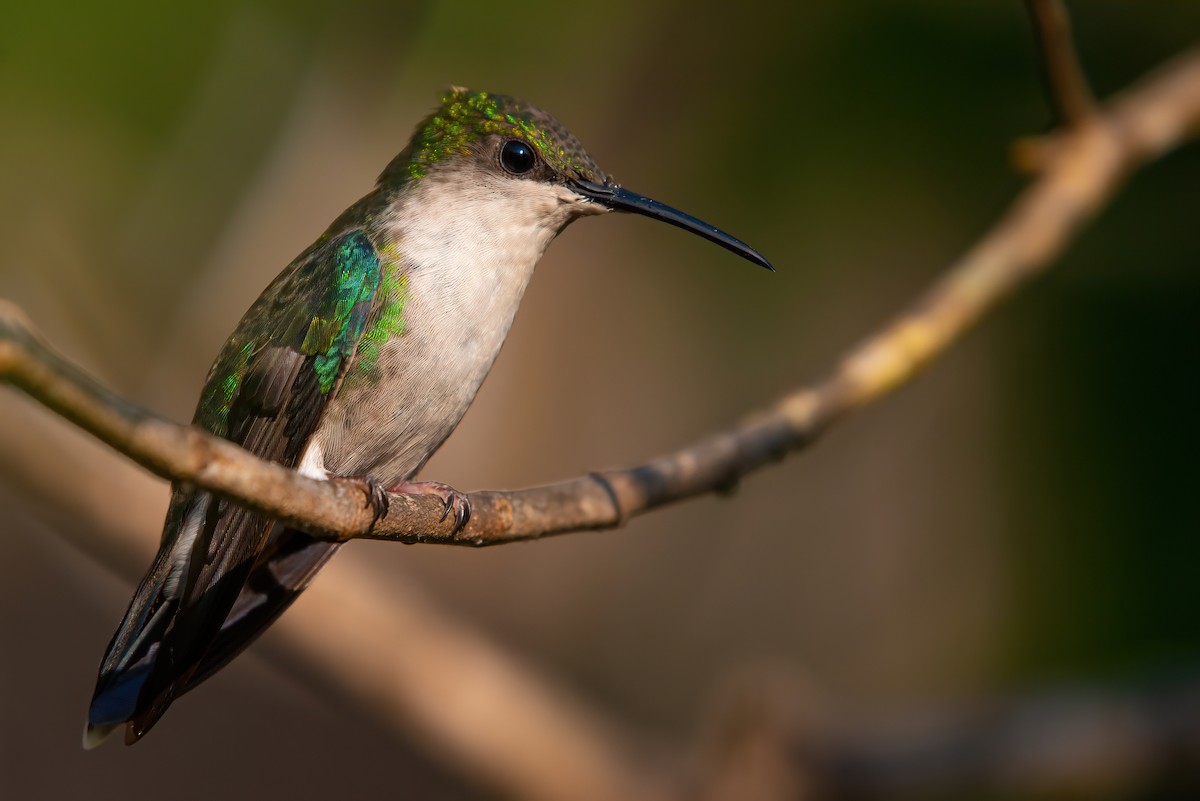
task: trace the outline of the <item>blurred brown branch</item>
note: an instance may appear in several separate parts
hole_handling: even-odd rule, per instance
[[[1071,33],[1070,19],[1062,0],[1026,0],[1038,42],[1040,56],[1050,96],[1062,123],[1068,127],[1076,126],[1091,118],[1096,112],[1095,102],[1080,63]]]
[[[764,693],[760,687],[746,686],[728,703],[712,737],[716,744],[706,755],[706,787],[731,787],[731,791],[706,798],[730,799],[749,797],[745,789],[772,777],[774,788],[800,788],[800,793],[775,789],[759,798],[875,799],[985,797],[1012,798],[1087,798],[1142,797],[1138,791],[1153,787],[1172,788],[1182,797],[1191,797],[1200,783],[1196,768],[1200,758],[1200,686],[1195,681],[1136,690],[1095,687],[1057,687],[1026,696],[847,724],[820,713],[820,704],[795,702],[795,691],[777,687]]]
[[[454,538],[435,498],[392,496],[390,513],[373,527],[357,484],[309,480],[255,458],[226,442],[164,420],[121,399],[42,344],[16,307],[0,303],[0,377],[161,476],[191,482],[323,536],[488,545],[578,530],[618,526],[631,516],[674,501],[723,488],[771,461],[808,444],[841,415],[881,397],[942,352],[1019,284],[1047,266],[1105,203],[1132,170],[1181,143],[1200,128],[1200,52],[1193,49],[1094,112],[1087,125],[1067,125],[1038,158],[1039,175],[997,224],[907,311],[851,351],[827,379],[789,395],[745,422],[650,463],[521,491],[472,493],[475,516],[465,531]],[[481,650],[447,624],[433,624],[359,580],[316,583],[307,602],[279,622],[288,647],[302,653],[333,684],[403,730],[423,732],[460,762],[459,768],[504,791],[530,798],[631,797],[641,781],[589,718],[518,666]],[[460,708],[420,699],[453,697],[453,688],[477,686],[480,664],[490,666],[494,708],[485,716],[464,717]],[[574,762],[561,770],[543,760],[531,729],[570,747]],[[1088,97],[1081,80],[1051,78],[1057,96]],[[488,721],[524,722],[521,736],[496,736]],[[378,625],[339,627],[348,607]],[[441,653],[438,659],[413,656],[414,642]],[[433,664],[460,668],[439,679]],[[1055,46],[1043,26],[1043,46],[1048,55]],[[797,760],[797,770],[821,771],[822,767]],[[1064,109],[1064,119],[1078,122],[1077,112]],[[1059,51],[1060,55],[1073,62],[1073,51]],[[430,689],[450,684],[446,694]]]

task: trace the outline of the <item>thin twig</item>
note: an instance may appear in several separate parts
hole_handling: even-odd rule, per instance
[[[1098,109],[1081,66],[1071,32],[1070,17],[1062,0],[1027,0],[1027,6],[1035,29],[1040,57],[1050,97],[1063,125],[1067,127],[1077,127],[1093,117]]]

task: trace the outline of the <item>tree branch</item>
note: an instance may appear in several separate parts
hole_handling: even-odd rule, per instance
[[[1136,688],[1061,686],[1026,695],[917,711],[847,725],[804,685],[788,687],[761,678],[754,684],[745,683],[725,702],[707,737],[704,786],[711,789],[705,801],[731,801],[744,798],[897,799],[934,798],[1105,798],[1134,795],[1148,787],[1185,797],[1197,787],[1196,755],[1200,753],[1200,687],[1193,678],[1183,683]],[[767,781],[772,792],[752,794],[747,788],[761,788]]]
[[[794,392],[743,423],[641,466],[598,473],[525,490],[471,493],[473,517],[464,531],[455,536],[438,498],[392,494],[389,513],[374,525],[359,483],[344,480],[316,481],[256,458],[235,445],[188,426],[176,425],[125,401],[42,344],[16,306],[0,301],[0,380],[7,381],[160,476],[187,481],[328,539],[367,538],[484,546],[575,531],[616,527],[633,516],[666,504],[729,487],[745,475],[812,442],[843,414],[885,395],[942,352],[1013,289],[1052,262],[1134,168],[1180,143],[1200,126],[1200,50],[1192,50],[1148,78],[1098,112],[1093,124],[1061,131],[1043,163],[1041,175],[1016,201],[1000,221],[906,312],[855,347],[825,380]]]
[[[1076,127],[1093,117],[1096,112],[1095,102],[1079,60],[1071,32],[1070,17],[1062,0],[1025,0],[1034,26],[1042,65],[1050,97],[1062,123],[1067,127]]]

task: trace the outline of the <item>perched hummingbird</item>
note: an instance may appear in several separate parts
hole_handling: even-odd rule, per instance
[[[348,209],[270,284],[241,320],[209,371],[192,424],[317,480],[335,476],[360,478],[379,515],[388,492],[437,494],[461,529],[471,514],[466,496],[442,483],[409,481],[459,423],[499,352],[536,263],[554,237],[576,218],[617,210],[639,213],[689,230],[771,270],[758,251],[704,222],[619,186],[599,168],[570,132],[549,115],[512,97],[452,88],[381,175],[374,189]],[[94,747],[123,724],[127,745],[143,737],[176,698],[218,671],[289,606],[338,548],[187,484],[175,483],[159,548],[103,658],[84,736],[85,747]]]

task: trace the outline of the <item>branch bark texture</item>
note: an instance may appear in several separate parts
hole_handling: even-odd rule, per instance
[[[391,495],[389,514],[375,522],[358,482],[316,481],[257,459],[236,446],[188,426],[176,425],[125,401],[45,346],[16,307],[0,301],[0,380],[7,381],[160,476],[192,483],[328,539],[365,538],[485,546],[575,531],[617,527],[631,517],[669,503],[727,488],[746,475],[811,443],[841,416],[888,393],[945,350],[1014,289],[1047,266],[1111,196],[1130,171],[1184,141],[1200,127],[1200,50],[1191,50],[1075,126],[1064,129],[1038,149],[1041,174],[982,239],[904,313],[856,346],[824,381],[797,390],[739,424],[643,465],[601,472],[535,488],[471,493],[473,515],[465,531],[455,534],[436,497]]]

